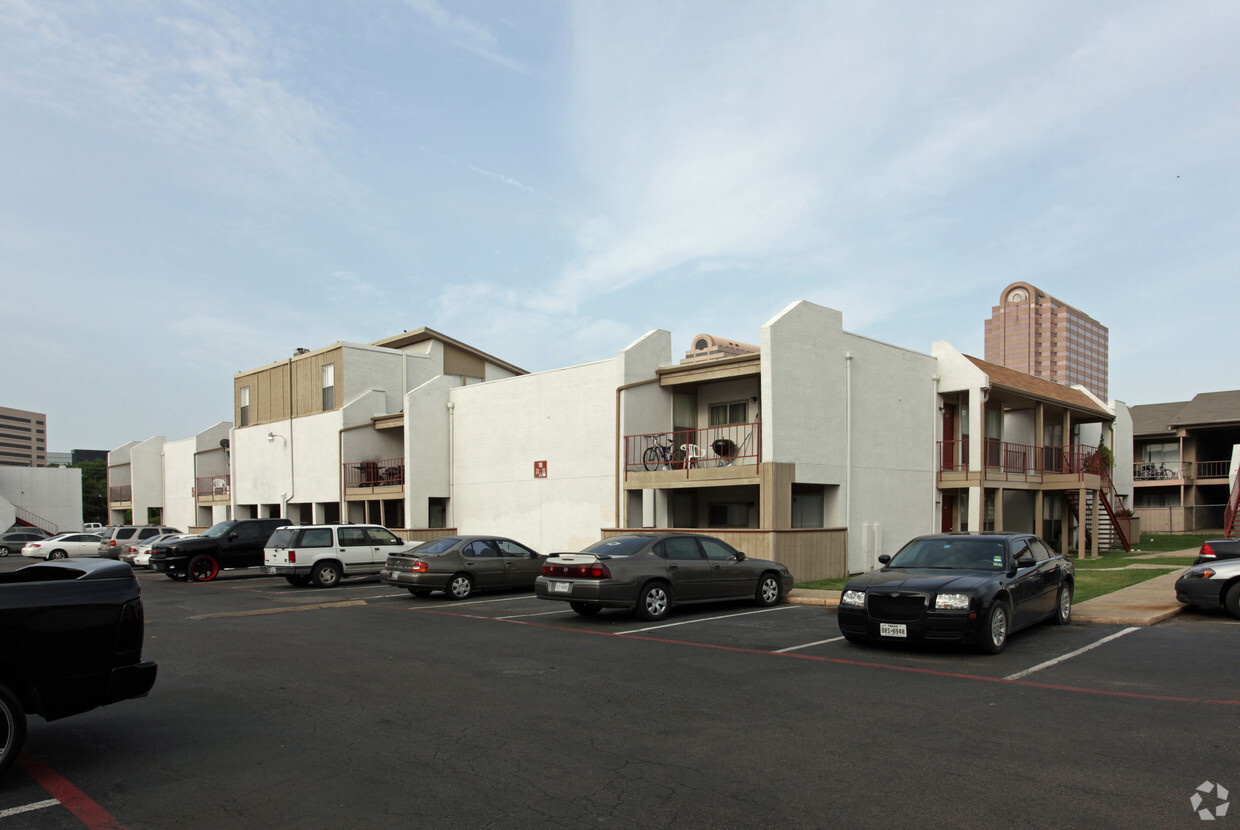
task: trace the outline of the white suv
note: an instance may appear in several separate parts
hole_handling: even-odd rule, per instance
[[[321,588],[334,587],[345,576],[377,574],[382,570],[389,554],[410,551],[419,544],[403,541],[386,528],[378,525],[299,525],[281,527],[272,533],[265,546],[262,573],[283,576],[291,585],[302,586],[313,584]]]

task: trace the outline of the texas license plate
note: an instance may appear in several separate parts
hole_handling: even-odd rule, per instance
[[[572,582],[554,581],[551,584],[551,592],[556,593],[571,593]]]
[[[880,623],[879,630],[880,636],[888,637],[907,638],[907,626],[903,624]]]

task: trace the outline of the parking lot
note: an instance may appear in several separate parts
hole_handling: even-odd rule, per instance
[[[1240,788],[1235,742],[1240,735],[1240,626],[1225,616],[1192,611],[1159,626],[1042,625],[1015,635],[1005,653],[990,657],[955,648],[858,647],[841,640],[831,608],[786,604],[763,610],[747,603],[695,606],[654,625],[614,610],[589,619],[526,593],[481,594],[465,602],[413,597],[367,578],[327,590],[294,587],[254,572],[228,572],[212,583],[183,583],[143,571],[147,654],[161,665],[152,695],[53,723],[32,718],[24,759],[0,785],[0,825],[26,828],[403,827],[793,827],[1008,823],[1031,827],[1198,826],[1189,798],[1204,781]],[[28,564],[9,557],[0,570]]]

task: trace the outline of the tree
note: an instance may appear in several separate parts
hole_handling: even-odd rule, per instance
[[[107,462],[103,459],[92,459],[69,465],[82,471],[82,503],[83,521],[107,524],[108,511],[107,492]]]

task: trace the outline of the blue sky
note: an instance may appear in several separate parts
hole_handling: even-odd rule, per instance
[[[175,441],[231,416],[232,374],[341,340],[364,343],[426,325],[534,372],[606,358],[651,329],[670,329],[677,357],[700,331],[757,343],[761,325],[790,302],[804,298],[842,311],[846,330],[926,353],[936,339],[982,357],[984,321],[1007,283],[1026,279],[1110,327],[1111,395],[1132,404],[1187,399],[1198,392],[1240,388],[1234,321],[1240,292],[1240,5],[1230,0],[1167,2],[736,2],[363,0],[359,2],[0,2],[0,272],[5,300],[3,405],[49,413],[49,449],[109,448],[161,434]]]

